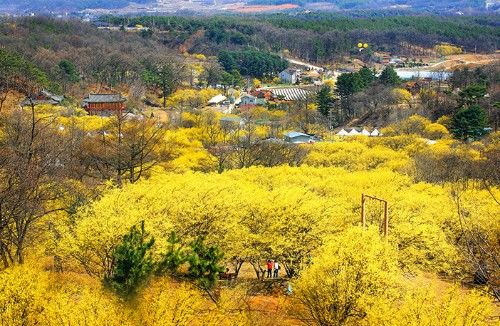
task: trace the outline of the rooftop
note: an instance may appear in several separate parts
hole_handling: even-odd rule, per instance
[[[124,102],[127,100],[120,94],[89,94],[85,99],[84,97],[84,102],[89,103],[117,103]]]
[[[290,101],[303,100],[312,95],[313,95],[313,92],[311,91],[299,88],[275,88],[270,90],[272,91],[272,92],[275,97],[282,98],[286,101]]]
[[[290,138],[301,137],[299,136],[312,137],[309,135],[304,133],[292,131],[293,132],[288,132],[285,136]]]
[[[227,98],[227,97],[221,94],[215,96],[208,101],[209,104],[218,104],[228,99]]]

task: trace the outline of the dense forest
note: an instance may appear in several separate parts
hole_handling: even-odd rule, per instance
[[[69,91],[72,84],[71,79],[76,78],[84,84],[83,88],[76,87],[70,91],[78,97],[83,97],[85,88],[100,84],[110,86],[132,81],[141,75],[144,60],[161,53],[170,57],[177,57],[178,53],[169,49],[154,41],[146,39],[137,34],[123,33],[111,33],[104,31],[99,31],[89,24],[75,21],[60,21],[43,18],[26,18],[0,24],[0,44],[11,51],[20,54],[46,73],[49,77],[50,89],[57,92]],[[68,76],[67,62],[75,66],[77,76]]]
[[[222,47],[236,48],[251,47],[276,52],[286,49],[295,55],[304,59],[320,62],[333,59],[339,56],[357,51],[355,46],[359,41],[368,42],[374,50],[390,51],[396,54],[404,54],[410,51],[404,44],[430,48],[441,42],[456,44],[463,47],[467,51],[491,51],[496,50],[500,32],[496,16],[465,17],[451,18],[432,16],[400,16],[365,18],[348,18],[330,14],[312,14],[294,17],[280,14],[276,15],[249,17],[222,17],[200,18],[174,17],[142,17],[132,18],[104,17],[103,20],[117,24],[140,24],[153,27],[165,32],[158,35],[162,42],[171,46],[180,45],[189,40],[189,52],[215,53]]]

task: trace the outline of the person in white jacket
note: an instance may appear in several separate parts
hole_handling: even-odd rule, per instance
[[[279,272],[280,266],[277,260],[276,262],[275,260],[274,265],[274,273],[273,277],[276,278],[280,277],[279,276]]]

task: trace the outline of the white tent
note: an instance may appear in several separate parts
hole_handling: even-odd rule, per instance
[[[355,128],[352,128],[350,132],[347,134],[350,136],[360,135],[362,133],[358,132]]]
[[[372,135],[370,133],[370,132],[363,128],[362,132],[361,130],[361,135],[368,136]]]
[[[347,131],[345,129],[342,129],[335,135],[340,136],[347,136],[349,135]]]

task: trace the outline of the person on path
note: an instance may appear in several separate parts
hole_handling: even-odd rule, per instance
[[[279,276],[279,272],[280,266],[277,260],[276,262],[275,260],[274,265],[274,278],[278,278]]]
[[[272,274],[273,264],[271,261],[272,260],[267,260],[267,278],[272,278]]]

